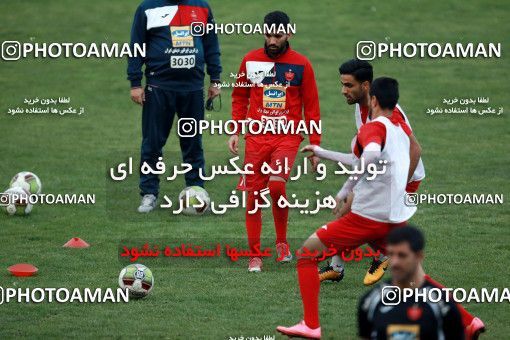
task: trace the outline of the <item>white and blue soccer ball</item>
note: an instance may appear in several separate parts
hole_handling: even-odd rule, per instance
[[[130,295],[139,298],[147,296],[152,290],[154,285],[154,278],[152,272],[149,268],[144,265],[140,264],[130,264],[121,270],[119,276],[118,281],[120,288],[124,289],[128,289]]]

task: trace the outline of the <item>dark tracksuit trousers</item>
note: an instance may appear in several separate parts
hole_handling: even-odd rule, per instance
[[[163,148],[168,138],[176,112],[178,118],[194,118],[197,123],[204,118],[204,94],[203,90],[184,92],[165,90],[149,85],[145,89],[145,100],[142,113],[142,130],[141,163],[146,162],[154,169],[159,157],[161,157]],[[194,168],[185,175],[186,186],[203,186],[203,181],[199,176],[199,169],[204,170],[205,164],[201,136],[198,132],[194,137],[179,137],[180,146],[182,154],[182,162],[190,164]],[[158,175],[150,174],[144,174],[140,173],[140,185],[141,195],[150,194],[159,195],[159,180]],[[179,159],[164,159],[167,170],[171,164],[181,163]]]

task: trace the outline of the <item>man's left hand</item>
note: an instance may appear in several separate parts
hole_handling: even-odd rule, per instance
[[[220,95],[221,91],[221,89],[219,85],[219,83],[211,83],[211,84],[208,90],[208,99],[213,98],[214,98]]]

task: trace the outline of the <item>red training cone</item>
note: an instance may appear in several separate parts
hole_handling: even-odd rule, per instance
[[[21,264],[16,264],[9,267],[8,266],[8,270],[12,275],[20,277],[26,277],[36,275],[38,268],[30,264],[23,263]]]
[[[63,245],[63,247],[74,248],[86,248],[90,247],[90,245],[79,237],[75,237],[71,239],[68,242]]]

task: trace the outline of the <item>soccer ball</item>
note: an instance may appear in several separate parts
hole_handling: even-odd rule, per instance
[[[147,267],[141,264],[130,264],[121,270],[118,281],[119,281],[119,286],[123,289],[127,288],[131,296],[136,297],[144,297],[148,295],[151,291],[153,287],[154,283],[154,279],[151,270]]]
[[[183,213],[186,215],[201,215],[205,213],[209,209],[210,203],[210,199],[209,195],[206,190],[201,187],[197,186],[193,186],[187,187],[179,194],[179,201],[183,201]]]
[[[40,179],[35,174],[31,172],[24,171],[20,172],[13,177],[10,183],[10,188],[18,187],[23,189],[27,192],[31,194],[40,194],[42,186]]]
[[[3,193],[2,194],[2,202],[5,198],[5,211],[10,215],[28,215],[32,211],[33,205],[29,201],[29,194],[23,189],[19,187],[10,188]]]

